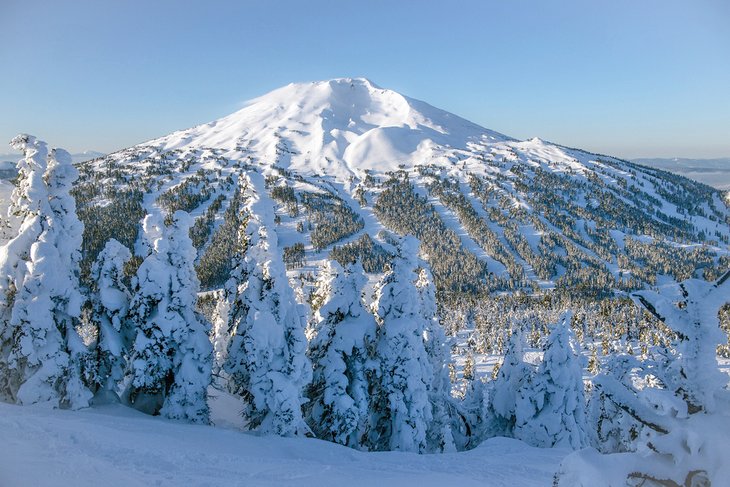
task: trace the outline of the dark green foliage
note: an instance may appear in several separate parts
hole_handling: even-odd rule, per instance
[[[410,234],[415,236],[421,240],[422,250],[431,267],[437,289],[441,293],[475,293],[484,288],[488,277],[488,270],[485,264],[477,259],[474,255],[464,249],[457,234],[446,226],[426,198],[417,194],[408,180],[394,178],[388,183],[388,187],[379,196],[374,206],[375,213],[385,225],[402,235]]]
[[[283,260],[286,265],[287,269],[292,269],[301,267],[304,265],[305,253],[305,248],[303,243],[296,243],[291,246],[285,247],[283,249]]]
[[[393,256],[382,247],[373,241],[369,234],[366,233],[355,241],[347,244],[341,247],[334,246],[328,258],[335,260],[344,266],[359,261],[362,265],[364,270],[369,273],[381,273],[385,271],[385,265],[390,262]]]
[[[207,209],[205,215],[202,216],[196,219],[190,230],[190,236],[196,249],[200,251],[207,241],[210,235],[214,225],[215,218],[220,210],[225,199],[225,195],[218,195],[213,201]]]
[[[196,271],[203,290],[216,288],[222,286],[228,279],[233,266],[232,260],[236,253],[240,251],[238,233],[241,228],[245,226],[249,215],[242,209],[243,192],[240,188],[223,215],[224,219],[222,223],[213,234],[208,245],[196,264]]]
[[[310,223],[315,224],[311,234],[311,243],[317,251],[321,250],[330,245],[361,230],[365,226],[362,218],[349,207],[342,199],[331,193],[324,193],[302,192],[300,196],[302,205],[308,210]]]
[[[172,214],[176,211],[181,210],[190,212],[208,199],[212,195],[206,179],[200,175],[196,175],[190,177],[183,182],[171,188],[159,196],[157,200],[158,204],[168,212],[168,214]]]
[[[94,195],[94,191],[90,184],[76,186],[73,191],[77,199],[77,211],[79,218],[84,224],[84,231],[82,249],[81,276],[83,280],[87,282],[92,264],[109,239],[114,238],[128,248],[133,249],[140,229],[140,223],[145,214],[142,204],[143,193],[138,190],[118,190],[112,187],[104,191],[103,197],[106,203],[102,205],[92,203],[88,196]]]

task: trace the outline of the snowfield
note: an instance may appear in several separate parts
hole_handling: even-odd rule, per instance
[[[149,416],[119,405],[101,406],[79,411],[54,410],[38,406],[23,407],[0,403],[0,430],[4,439],[0,444],[0,485],[4,487],[113,486],[263,486],[286,485],[311,486],[473,486],[549,486],[560,462],[570,451],[563,449],[540,449],[508,438],[492,438],[469,452],[423,455],[399,452],[367,453],[319,440],[256,436],[230,428],[186,424]],[[229,424],[232,402],[221,397],[222,404],[215,400],[211,401],[213,419],[218,425]]]

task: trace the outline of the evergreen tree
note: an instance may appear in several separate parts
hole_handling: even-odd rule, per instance
[[[98,332],[96,344],[91,353],[94,363],[93,367],[92,390],[97,394],[102,393],[108,396],[116,395],[116,391],[124,376],[124,369],[128,340],[123,334],[130,332],[124,326],[129,306],[131,295],[124,281],[124,267],[131,258],[131,252],[115,239],[110,239],[98,256],[92,267],[91,275],[94,286],[94,292],[91,298],[93,319],[97,326]]]
[[[83,226],[76,216],[75,202],[69,191],[78,174],[68,152],[55,148],[48,157],[45,143],[27,135],[21,135],[12,140],[13,147],[24,152],[26,157],[19,163],[20,182],[13,196],[13,208],[25,216],[19,235],[4,247],[0,261],[3,279],[2,367],[7,373],[3,396],[22,404],[46,402],[63,407],[78,408],[87,406],[91,394],[81,381],[81,362],[86,350],[75,328],[81,311],[82,296],[79,289],[79,263]]]
[[[368,445],[371,450],[392,450],[424,452],[428,449],[427,432],[428,426],[433,419],[433,410],[429,398],[429,393],[434,380],[434,373],[424,340],[429,324],[421,308],[422,301],[416,284],[418,266],[418,240],[412,237],[405,237],[401,243],[391,268],[382,279],[376,290],[376,298],[373,305],[379,325],[376,355],[379,359],[377,367],[378,379],[374,385],[371,400],[371,417]]]
[[[235,281],[236,292],[231,306],[229,328],[232,334],[224,368],[229,377],[229,390],[241,396],[244,402],[243,417],[248,427],[263,433],[290,436],[304,433],[308,430],[302,415],[303,389],[311,380],[311,366],[306,357],[306,343],[302,317],[287,278],[283,262],[278,251],[273,219],[273,203],[265,197],[264,180],[259,174],[251,173],[247,176],[250,195],[248,206],[251,215],[247,229],[249,248],[244,258],[238,261],[232,275]]]
[[[135,407],[152,414],[161,414],[170,418],[204,423],[208,421],[207,389],[211,378],[212,347],[208,338],[206,324],[195,310],[199,282],[194,271],[195,250],[189,236],[190,216],[182,211],[176,211],[169,227],[165,227],[158,216],[149,215],[145,218],[143,227],[152,251],[140,266],[134,284],[134,295],[132,299],[130,321],[137,331],[130,357],[131,382],[127,389],[127,397]]]
[[[622,424],[631,427],[638,425],[640,434],[635,443],[637,452],[603,456],[600,460],[614,469],[614,477],[623,477],[629,485],[713,485],[723,483],[727,478],[720,467],[726,463],[725,439],[708,433],[715,423],[730,421],[730,394],[726,387],[728,378],[717,368],[716,347],[725,340],[719,326],[718,312],[730,299],[730,270],[713,283],[692,278],[677,285],[664,286],[657,291],[639,291],[632,296],[641,306],[673,331],[674,335],[670,348],[655,350],[655,357],[640,362],[632,356],[624,355],[626,364],[622,367],[628,379],[622,381],[604,372],[595,378],[595,394],[601,394],[603,404],[621,411],[632,419]],[[587,452],[578,452],[564,460],[557,478],[559,485],[592,485],[592,481],[583,473],[595,468],[595,459]],[[613,422],[614,430],[623,423]],[[628,432],[619,431],[624,438]],[[603,412],[611,412],[604,405]]]
[[[305,407],[309,424],[317,437],[356,448],[360,447],[360,438],[365,430],[369,406],[369,374],[370,348],[375,339],[376,325],[374,317],[364,309],[361,301],[362,289],[366,280],[361,264],[353,264],[344,269],[336,261],[328,261],[318,284],[316,294],[324,301],[315,314],[316,322],[308,353],[314,368],[313,380],[308,392],[309,400]]]
[[[449,366],[451,362],[451,354],[445,333],[438,318],[437,311],[435,288],[432,276],[427,264],[421,260],[417,279],[415,284],[419,294],[421,311],[426,321],[426,326],[424,336],[426,351],[430,361],[433,374],[433,379],[430,385],[429,398],[432,409],[432,420],[428,425],[427,433],[428,451],[433,452],[454,451],[455,446],[451,428],[451,412],[452,408],[451,385]]]
[[[524,361],[523,352],[523,336],[521,330],[515,328],[510,336],[506,352],[496,378],[490,385],[488,405],[486,411],[485,430],[484,437],[501,436],[513,437],[517,418],[518,410],[521,406],[522,397],[521,392],[526,383],[530,380],[534,372],[533,367]]]
[[[46,144],[29,135],[15,137],[11,143],[14,148],[23,152],[25,156],[17,164],[18,175],[16,186],[13,192],[8,214],[23,218],[16,236],[7,242],[0,251],[0,399],[12,402],[17,402],[17,391],[21,382],[18,369],[9,369],[9,358],[14,345],[15,338],[18,333],[17,326],[10,323],[18,291],[22,287],[25,276],[27,263],[30,259],[31,247],[41,234],[41,222],[44,218],[42,212],[47,209],[47,190],[43,177],[46,168],[48,152]]]
[[[212,323],[211,339],[213,346],[213,359],[212,370],[215,381],[225,384],[226,380],[225,373],[223,369],[227,356],[228,350],[228,346],[231,336],[231,332],[229,329],[231,303],[233,296],[229,291],[232,279],[229,280],[222,289],[215,291],[216,305],[213,312]]]
[[[587,409],[588,432],[592,445],[602,453],[613,453],[635,451],[638,439],[642,436],[643,425],[613,399],[612,389],[616,390],[613,386],[619,386],[621,390],[631,391],[633,377],[632,370],[641,367],[641,363],[635,358],[626,354],[619,354],[610,356],[603,370],[595,379]],[[612,384],[606,389],[608,383]]]
[[[568,312],[564,314],[547,339],[543,359],[536,374],[532,375],[518,392],[520,397],[519,406],[516,411],[516,421],[513,436],[537,447],[568,447],[576,450],[587,446],[584,387],[582,377],[583,370],[579,348],[570,325],[572,313]]]

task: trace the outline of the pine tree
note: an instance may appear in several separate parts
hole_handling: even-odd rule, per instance
[[[126,390],[128,399],[136,408],[152,414],[161,414],[170,418],[204,423],[208,421],[207,389],[211,379],[212,347],[207,335],[207,325],[195,310],[195,305],[199,284],[194,268],[195,250],[189,236],[190,216],[182,211],[176,211],[168,228],[157,215],[148,215],[144,221],[144,231],[152,250],[139,268],[134,284],[134,293],[131,304],[130,322],[137,330],[130,358],[131,382]]]
[[[490,385],[488,393],[489,398],[486,413],[484,437],[501,436],[513,437],[517,418],[517,411],[521,406],[522,395],[520,393],[525,385],[531,378],[534,373],[533,367],[524,361],[523,352],[523,337],[521,329],[514,329],[508,341],[506,352],[496,378]]]
[[[23,219],[17,235],[5,244],[0,251],[0,399],[11,402],[17,402],[17,391],[23,379],[19,376],[19,369],[9,369],[9,358],[14,345],[15,338],[19,331],[15,325],[11,324],[11,318],[18,290],[22,288],[27,263],[30,259],[31,247],[41,234],[42,211],[47,210],[47,190],[43,177],[47,164],[48,151],[45,143],[29,135],[22,135],[15,138],[11,143],[14,148],[23,152],[25,157],[17,163],[18,176],[16,186],[13,192],[9,213]]]
[[[336,261],[328,261],[319,281],[316,294],[321,297],[322,303],[315,315],[316,322],[308,353],[314,370],[312,383],[308,390],[309,401],[305,406],[308,422],[317,437],[359,449],[361,437],[365,430],[369,407],[369,364],[372,344],[375,340],[376,326],[374,317],[364,309],[361,301],[362,289],[367,281],[361,264],[353,264],[344,269]]]
[[[433,411],[429,398],[429,393],[434,380],[433,368],[423,340],[430,325],[421,308],[422,301],[416,284],[418,266],[418,241],[412,237],[405,237],[401,243],[391,268],[382,279],[376,290],[376,298],[373,305],[379,325],[376,352],[379,362],[377,367],[378,379],[373,388],[371,399],[371,418],[368,445],[371,450],[391,450],[423,452],[428,450],[427,432],[429,423],[433,420]]]
[[[432,421],[428,424],[427,437],[428,442],[427,451],[434,452],[454,451],[455,447],[451,427],[451,413],[452,407],[451,386],[449,367],[451,360],[451,355],[447,339],[438,317],[437,310],[435,288],[432,275],[426,263],[421,260],[416,283],[419,294],[421,311],[426,321],[426,326],[424,336],[426,350],[433,373],[433,379],[430,385],[429,398],[432,409]]]
[[[247,229],[249,247],[244,258],[238,261],[233,273],[236,289],[230,312],[229,328],[232,334],[224,368],[229,377],[229,389],[244,399],[243,417],[248,428],[267,434],[290,436],[305,433],[307,428],[302,415],[303,390],[311,380],[311,365],[306,357],[306,341],[301,313],[289,284],[283,262],[277,250],[277,242],[273,219],[273,203],[266,198],[263,178],[257,173],[248,174],[249,201],[247,208],[251,216]]]
[[[580,350],[570,325],[572,314],[569,312],[564,314],[547,339],[543,359],[536,374],[532,375],[518,392],[520,399],[516,414],[514,437],[538,447],[567,447],[579,450],[587,445],[587,439],[585,415],[585,401]]]
[[[75,202],[69,191],[78,174],[68,152],[55,148],[49,156],[45,144],[26,134],[12,140],[13,147],[26,153],[19,165],[20,182],[13,196],[13,208],[25,217],[18,236],[4,247],[0,261],[3,277],[2,367],[8,376],[3,396],[23,404],[47,402],[60,407],[78,408],[87,406],[92,395],[81,380],[81,362],[87,350],[75,329],[81,310],[82,297],[78,279],[83,225],[76,216]]]
[[[91,269],[91,278],[94,284],[94,292],[91,298],[92,304],[93,319],[98,328],[97,342],[91,353],[94,364],[93,368],[92,391],[97,394],[101,393],[107,396],[114,396],[124,376],[125,359],[129,339],[123,335],[129,332],[124,326],[131,295],[124,281],[124,267],[131,258],[131,251],[114,239],[110,239],[98,256]]]
[[[587,407],[587,416],[588,430],[592,446],[603,453],[613,453],[634,451],[642,433],[643,425],[638,421],[618,403],[614,400],[612,390],[623,390],[630,391],[632,387],[632,370],[641,367],[640,361],[626,354],[619,354],[610,356],[603,370],[594,380],[594,384]]]
[[[726,387],[727,377],[717,368],[716,347],[725,339],[719,327],[718,311],[730,298],[730,270],[714,282],[691,279],[676,285],[664,286],[657,291],[641,291],[631,295],[637,303],[673,331],[671,347],[658,347],[649,359],[640,362],[633,356],[623,355],[622,374],[618,377],[606,371],[595,378],[594,396],[599,394],[600,418],[619,410],[627,421],[610,423],[611,428],[601,428],[597,439],[602,440],[609,434],[620,440],[629,436],[620,426],[638,429],[638,438],[630,446],[636,446],[636,452],[602,456],[601,460],[611,465],[615,478],[623,478],[632,485],[716,485],[726,481],[726,474],[720,467],[726,463],[725,437],[706,433],[717,425],[729,423],[730,395]],[[595,459],[587,452],[579,452],[564,459],[557,477],[559,485],[592,485],[592,480],[582,473],[596,468]],[[585,468],[586,463],[591,464],[590,469]]]

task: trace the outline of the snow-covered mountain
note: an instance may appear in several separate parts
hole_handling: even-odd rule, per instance
[[[453,148],[466,150],[472,144],[511,140],[507,137],[488,130],[454,115],[393,91],[380,88],[366,79],[344,79],[302,84],[291,84],[251,101],[242,110],[216,121],[151,141],[150,145],[158,146],[164,150],[211,147],[230,151],[230,155],[250,152],[260,159],[305,175],[323,174],[344,180],[351,176],[360,176],[365,170],[384,171],[395,170],[404,163],[409,168],[446,156]]]
[[[726,479],[721,453],[726,448],[727,378],[716,364],[730,355],[722,330],[730,330],[728,204],[716,189],[668,172],[535,139],[518,141],[358,78],[323,82],[291,85],[252,101],[246,108],[225,118],[82,163],[78,182],[69,155],[23,134],[13,141],[25,154],[14,199],[22,221],[18,235],[3,250],[6,298],[1,367],[8,372],[0,399],[21,404],[47,403],[74,408],[95,404],[90,415],[76,418],[6,409],[14,424],[27,415],[62,445],[92,443],[113,453],[120,450],[96,441],[112,422],[136,433],[126,441],[167,448],[184,430],[172,425],[149,428],[121,408],[96,406],[117,399],[143,412],[191,422],[243,423],[245,429],[287,437],[304,433],[367,451],[440,452],[506,447],[540,468],[513,473],[511,456],[499,455],[505,478],[539,482],[551,473],[560,451],[540,460],[539,452],[492,438],[506,435],[535,446],[577,449],[562,464],[553,483],[590,486],[595,479],[597,449],[612,463],[610,485],[623,485],[626,479]],[[257,448],[253,441],[206,429],[187,453],[199,456],[199,444],[221,443],[220,454]],[[432,475],[467,468],[472,457],[443,455]],[[24,452],[37,448],[39,435],[23,436],[24,428],[10,428],[10,440]],[[391,456],[350,456],[368,468],[388,472]],[[258,463],[282,465],[281,441],[263,442],[272,448]],[[104,467],[106,461],[87,448],[70,461]],[[140,461],[124,454],[109,478],[123,476]],[[29,478],[30,464],[12,459],[11,478]],[[353,478],[351,465],[334,464],[337,478]],[[166,480],[199,478],[195,467]],[[314,456],[340,454],[328,446],[317,445]],[[92,432],[78,443],[77,424]],[[294,477],[285,469],[270,482]],[[304,445],[287,447],[298,458]],[[411,457],[409,464],[420,470],[422,461]]]
[[[454,294],[555,287],[594,295],[639,288],[667,279],[679,280],[702,273],[712,278],[727,264],[730,214],[720,192],[710,187],[661,170],[536,139],[519,141],[360,78],[343,78],[326,81],[288,85],[250,101],[245,108],[221,119],[178,132],[81,164],[82,178],[77,195],[89,238],[121,233],[128,244],[134,244],[136,222],[147,213],[164,213],[179,209],[188,210],[198,219],[200,262],[206,262],[206,252],[220,251],[215,235],[222,226],[241,171],[261,172],[276,207],[278,242],[291,269],[317,270],[325,257],[369,259],[368,271],[378,272],[389,251],[388,232],[416,234],[423,243],[422,250],[432,264],[439,291]],[[90,241],[86,245],[90,259],[103,243]],[[214,287],[216,279],[202,281]]]

